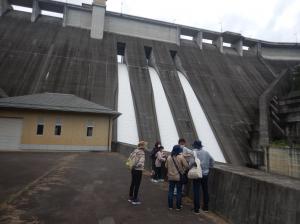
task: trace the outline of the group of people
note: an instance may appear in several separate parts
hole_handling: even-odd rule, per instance
[[[164,149],[160,142],[157,141],[151,153],[152,169],[152,182],[161,182],[165,180],[162,177],[162,165],[165,165],[167,172],[167,178],[169,183],[168,200],[168,207],[171,211],[174,207],[173,202],[175,188],[176,190],[176,210],[182,210],[182,192],[183,188],[187,182],[187,175],[190,170],[200,165],[199,174],[196,178],[191,179],[193,186],[193,196],[194,206],[193,210],[195,214],[200,214],[200,192],[200,188],[202,188],[203,194],[203,202],[202,210],[207,213],[208,209],[209,196],[208,189],[208,183],[209,169],[213,167],[214,160],[207,150],[203,149],[202,141],[196,140],[192,145],[194,149],[187,149],[185,139],[179,139],[178,145],[174,145],[170,155],[163,151]],[[142,172],[144,168],[145,158],[145,150],[147,147],[147,143],[143,141],[138,143],[138,148],[131,153],[128,160],[132,162],[131,171],[132,178],[131,182],[128,201],[135,205],[141,204],[138,198],[138,192],[142,177]]]

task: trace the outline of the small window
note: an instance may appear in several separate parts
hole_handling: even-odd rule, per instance
[[[124,43],[118,42],[117,45],[117,62],[121,64],[125,64],[125,58],[124,60],[125,52],[126,44]]]
[[[173,60],[174,60],[177,54],[177,51],[171,50],[170,49],[170,54]]]
[[[45,124],[38,124],[37,127],[37,133],[36,131],[37,135],[43,135],[44,125]]]
[[[87,136],[90,136],[88,137],[93,136],[93,127],[87,127]]]
[[[55,134],[56,136],[60,136],[61,134],[61,125],[55,125]]]

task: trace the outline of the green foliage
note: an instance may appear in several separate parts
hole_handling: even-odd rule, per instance
[[[274,147],[285,147],[289,146],[287,140],[285,139],[276,139],[278,140],[274,140],[271,142],[271,146]]]

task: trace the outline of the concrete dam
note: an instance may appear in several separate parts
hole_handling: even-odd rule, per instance
[[[228,32],[222,33],[121,14],[105,11],[105,1],[96,1],[91,5],[80,6],[45,0],[0,0],[0,94],[10,96],[47,92],[70,93],[115,110],[126,111],[114,125],[114,140],[132,144],[139,139],[147,140],[151,147],[159,138],[170,147],[171,142],[176,145],[177,137],[185,138],[190,144],[199,137],[207,148],[215,149],[219,146],[221,155],[217,160],[238,165],[261,165],[262,139],[265,139],[265,131],[262,127],[260,99],[262,95],[300,62],[300,45],[296,43],[276,43],[248,38],[236,33]],[[63,18],[58,18],[41,15],[42,10],[61,13]],[[32,8],[32,13],[11,10],[13,5]],[[202,110],[204,123],[196,119]],[[291,88],[289,86],[280,92],[284,95],[288,93]],[[162,91],[158,97],[166,99],[158,103],[156,93]],[[163,123],[170,118],[172,124],[163,127]],[[158,109],[170,106],[161,113]],[[191,40],[183,39],[182,36],[190,36]],[[223,43],[230,43],[231,47],[226,47]],[[120,71],[128,76],[120,76]],[[154,84],[154,77],[158,83]],[[267,133],[271,132],[267,126]],[[160,84],[162,88],[156,89]]]

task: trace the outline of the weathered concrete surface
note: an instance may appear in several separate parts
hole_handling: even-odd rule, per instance
[[[61,153],[21,153],[23,152],[15,153],[8,153],[0,152],[0,164],[1,168],[0,177],[0,204],[7,200],[8,196],[20,191],[27,186],[27,184],[32,182],[52,168],[57,162],[61,158],[67,154]],[[33,163],[35,165],[29,165]]]
[[[62,27],[60,19],[45,16],[41,16],[35,23],[31,23],[31,14],[22,12],[10,11],[0,20],[0,87],[10,96],[22,95],[41,92],[51,92],[70,93],[110,108],[116,110],[117,100],[117,42],[125,42],[125,57],[128,67],[135,106],[140,139],[147,140],[151,145],[160,138],[156,117],[152,90],[144,48],[145,46],[152,47],[158,66],[165,90],[175,118],[176,125],[184,137],[191,139],[196,137],[191,124],[189,128],[189,112],[180,89],[180,84],[175,76],[175,72],[171,56],[167,50],[176,50],[179,58],[191,84],[212,126],[226,159],[230,163],[244,165],[250,163],[248,153],[252,149],[251,142],[256,131],[255,127],[258,123],[258,98],[274,79],[274,75],[257,56],[245,51],[243,58],[235,54],[222,54],[212,45],[204,44],[201,51],[198,45],[191,41],[181,41],[181,46],[156,41],[118,35],[105,32],[102,41],[91,39],[88,30],[69,27]],[[179,91],[175,92],[178,87]]]
[[[300,222],[300,180],[283,176],[275,175],[252,169],[218,164],[212,171],[210,175],[210,187],[211,193],[210,202],[210,206],[213,211],[227,218],[232,223],[241,224],[251,224],[255,223],[260,224],[296,224]]]
[[[160,184],[155,185],[151,183],[149,177],[144,175],[143,177],[140,195],[143,204],[136,207],[127,202],[130,179],[130,175],[124,163],[124,158],[120,154],[108,153],[71,153],[67,154],[55,153],[0,153],[0,165],[1,189],[7,193],[1,196],[0,223],[41,223],[58,224],[62,223],[111,224],[126,223],[135,224],[146,223],[157,224],[164,223],[168,224],[195,223],[211,224],[216,223],[226,223],[211,213],[199,215],[195,215],[190,211],[191,205],[190,201],[185,201],[183,210],[179,212],[175,211],[169,211],[167,207],[167,192],[166,185]]]
[[[285,175],[293,177],[300,179],[300,165],[299,167],[300,161],[300,149],[294,148],[288,148],[270,147],[268,151],[269,165],[269,171],[275,173],[283,175]]]

